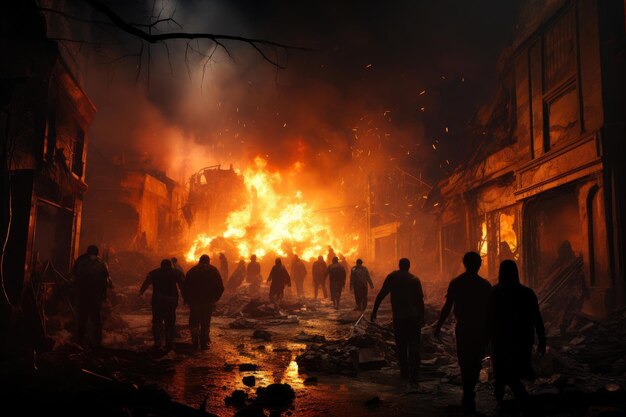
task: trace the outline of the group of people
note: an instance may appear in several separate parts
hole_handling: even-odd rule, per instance
[[[516,263],[512,260],[501,261],[497,285],[493,286],[478,274],[482,261],[478,252],[468,252],[462,257],[466,271],[451,281],[447,290],[446,300],[434,329],[434,336],[439,339],[442,327],[450,313],[454,311],[457,354],[463,385],[462,407],[467,414],[475,413],[475,386],[478,381],[483,359],[490,343],[493,361],[495,397],[499,404],[503,399],[505,387],[509,386],[522,404],[526,403],[528,395],[521,381],[534,378],[531,359],[536,333],[538,340],[537,352],[545,353],[546,339],[543,321],[535,292],[521,284]],[[209,255],[202,255],[198,263],[185,274],[175,258],[163,260],[159,268],[149,272],[140,289],[141,295],[152,285],[153,332],[155,347],[160,347],[164,335],[166,351],[172,349],[175,335],[176,311],[180,293],[185,303],[189,305],[189,324],[192,346],[204,349],[208,347],[211,318],[215,305],[224,291],[222,276],[227,273],[228,266],[224,256],[220,256],[220,270],[211,264]],[[401,375],[413,386],[417,386],[419,373],[421,329],[425,323],[423,290],[419,278],[410,273],[410,261],[405,258],[399,260],[399,269],[387,276],[376,298],[370,318],[374,323],[381,303],[388,294],[391,298],[393,327]],[[88,319],[93,322],[97,343],[101,341],[102,325],[99,313],[110,282],[107,266],[98,255],[97,246],[89,246],[86,252],[76,260],[73,271],[79,292],[78,315],[78,337],[84,338]],[[342,291],[346,284],[347,264],[340,262],[338,256],[333,256],[329,266],[321,255],[312,266],[314,294],[317,299],[320,286],[326,298],[326,277],[329,281],[330,295],[334,307],[338,308]],[[281,259],[277,259],[266,281],[270,284],[269,297],[272,302],[279,302],[284,296],[284,290],[294,278],[298,295],[303,297],[303,283],[307,273],[306,265],[294,254],[289,274]],[[350,270],[350,288],[354,293],[357,310],[366,311],[368,290],[374,286],[369,272],[359,258]],[[245,279],[254,290],[258,290],[262,281],[260,265],[253,254],[248,265],[241,259],[226,285],[236,289]]]
[[[503,399],[506,385],[510,387],[523,407],[528,405],[528,395],[521,380],[531,380],[534,376],[531,359],[536,334],[538,339],[537,352],[544,355],[546,347],[546,336],[537,298],[533,290],[521,284],[516,263],[512,260],[504,260],[500,265],[498,283],[493,288],[489,282],[478,275],[482,260],[477,252],[467,252],[463,258],[465,272],[451,281],[448,287],[445,303],[435,326],[434,335],[439,339],[442,326],[453,310],[456,320],[455,333],[457,346],[457,356],[461,372],[463,387],[462,408],[467,415],[476,413],[475,386],[478,381],[483,359],[490,343],[493,361],[494,377],[494,393],[499,406]],[[407,378],[412,386],[417,386],[420,360],[420,345],[421,329],[424,324],[424,296],[420,280],[409,272],[410,264],[409,259],[400,259],[398,270],[388,275],[376,299],[371,315],[371,321],[375,321],[380,304],[387,295],[391,295],[394,334],[402,378]]]

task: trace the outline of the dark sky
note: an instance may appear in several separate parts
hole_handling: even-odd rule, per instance
[[[221,53],[207,66],[200,84],[203,63],[200,56],[185,59],[186,43],[181,41],[169,43],[169,60],[163,47],[152,46],[150,72],[143,68],[137,90],[145,93],[152,113],[158,113],[161,124],[172,126],[197,143],[208,147],[223,164],[249,157],[256,153],[266,154],[271,164],[280,165],[304,158],[316,170],[327,171],[337,165],[355,161],[366,169],[387,161],[434,181],[446,174],[467,154],[466,126],[478,108],[488,100],[497,82],[496,61],[502,49],[511,43],[520,0],[478,0],[328,1],[306,2],[282,1],[204,1],[169,2],[169,8],[176,8],[175,17],[187,31],[205,31],[261,38],[309,48],[314,51],[289,51],[287,61],[284,51],[277,51],[279,62],[287,64],[287,69],[279,70],[266,62],[248,45],[227,43],[233,58]],[[92,71],[89,83],[100,112],[93,129],[92,141],[106,149],[111,121],[133,124],[133,120],[120,121],[118,91],[126,98],[136,66],[134,60],[124,60],[117,64],[98,65],[106,71],[107,88],[103,90],[102,73]],[[133,10],[119,2],[110,4],[122,13],[130,16]],[[210,43],[192,44],[201,51],[209,51]],[[137,43],[130,41],[124,48],[135,51]],[[116,135],[132,130],[124,126]],[[275,51],[266,48],[272,57]]]

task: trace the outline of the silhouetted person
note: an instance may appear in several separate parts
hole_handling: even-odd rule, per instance
[[[350,272],[350,268],[347,261],[346,260],[344,255],[339,255],[339,262],[342,266],[344,269],[347,277]]]
[[[329,285],[331,298],[334,308],[338,310],[342,291],[345,286],[346,280],[346,271],[343,266],[339,262],[336,256],[332,259],[332,264],[328,267]]]
[[[178,261],[176,257],[172,257],[171,260],[172,267],[184,275],[185,273],[184,269],[182,267],[178,262]]]
[[[328,267],[322,256],[320,255],[317,260],[313,263],[312,268],[312,273],[314,293],[314,298],[317,299],[319,286],[321,286],[323,293],[324,298],[327,298],[326,282],[326,278],[328,273]]]
[[[101,344],[102,338],[102,321],[101,314],[102,304],[106,299],[107,289],[109,286],[109,272],[106,264],[98,255],[98,247],[94,245],[90,245],[84,254],[80,255],[75,261],[73,269],[73,274],[78,292],[78,339],[82,342],[84,342],[87,324],[91,320],[94,331],[94,344],[97,346]]]
[[[296,255],[294,255],[291,265],[291,276],[295,282],[298,297],[303,298],[304,296],[304,290],[303,288],[304,280],[307,274],[307,270],[305,265],[303,261]]]
[[[374,286],[367,268],[363,266],[363,262],[361,259],[357,259],[356,264],[350,271],[350,288],[354,293],[356,305],[356,310],[365,311],[368,299],[368,285],[372,290]]]
[[[220,298],[224,290],[222,279],[217,268],[210,264],[210,259],[208,255],[202,255],[199,260],[199,263],[188,271],[186,275],[185,284],[186,299],[190,309],[189,326],[192,340],[192,344],[196,349],[199,344],[202,349],[206,349],[208,345],[211,319],[215,304]]]
[[[228,280],[226,284],[226,290],[230,292],[234,292],[244,281],[246,277],[246,266],[245,262],[242,258],[237,265],[237,266],[233,273]]]
[[[152,297],[152,327],[155,349],[160,349],[161,345],[161,334],[165,333],[165,347],[166,351],[172,350],[174,341],[175,333],[176,310],[178,303],[179,289],[184,295],[184,275],[178,270],[173,267],[170,260],[166,259],[161,261],[161,267],[149,272],[140,289],[141,296],[151,284],[153,288]]]
[[[487,306],[492,287],[489,282],[478,275],[482,261],[480,255],[475,252],[467,252],[463,258],[463,263],[467,271],[451,281],[447,291],[446,300],[435,328],[434,336],[439,338],[441,328],[453,308],[456,321],[455,327],[457,355],[463,383],[463,398],[462,403],[464,412],[470,414],[475,413],[475,386],[478,381],[487,343]]]
[[[219,262],[220,260],[219,267],[220,275],[224,278],[222,279],[227,279],[229,276],[229,270],[228,261],[224,253],[220,253],[219,256]]]
[[[328,252],[326,258],[326,264],[329,265],[332,263],[332,260],[336,255],[332,247],[330,246],[328,246]]]
[[[262,281],[260,264],[257,261],[257,257],[253,254],[250,259],[250,261],[247,267],[246,276],[246,280],[250,285],[250,290],[252,293],[256,293],[260,290],[260,285]]]
[[[494,375],[494,394],[499,405],[502,401],[507,384],[513,391],[516,398],[524,408],[527,404],[528,395],[521,380],[534,380],[534,375],[531,360],[535,332],[537,333],[538,343],[537,351],[542,355],[545,353],[546,339],[543,320],[540,312],[537,298],[532,289],[524,286],[520,283],[518,268],[515,262],[511,260],[505,260],[500,265],[498,283],[491,291],[488,306],[488,329],[492,344]]]
[[[286,269],[282,264],[280,257],[275,260],[275,264],[272,268],[267,281],[270,285],[270,289],[269,296],[270,302],[276,303],[280,301],[284,298],[284,290],[285,286],[291,287],[291,280],[289,274]]]
[[[424,309],[423,292],[420,280],[409,272],[411,262],[405,258],[399,260],[399,270],[393,272],[387,276],[379,293],[376,298],[370,320],[375,322],[378,309],[383,299],[390,293],[393,316],[393,323],[396,345],[402,378],[408,378],[411,385],[417,385],[420,361],[420,344],[421,328],[424,324]]]

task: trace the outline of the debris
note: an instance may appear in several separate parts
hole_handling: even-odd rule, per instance
[[[265,341],[271,341],[273,335],[269,332],[264,330],[255,330],[252,336],[252,338],[257,339],[261,339]]]
[[[238,366],[240,372],[247,372],[256,371],[258,368],[259,367],[255,364],[247,363],[243,363]]]
[[[300,332],[295,338],[295,340],[299,342],[312,343],[321,343],[326,342],[326,337],[322,335],[310,335],[304,332]]]
[[[247,319],[243,317],[240,317],[229,323],[229,327],[233,329],[255,329],[258,325],[258,321],[256,320]]]
[[[242,379],[243,384],[249,387],[251,387],[255,385],[256,383],[256,379],[254,375],[250,375],[252,376],[247,376],[243,377],[243,381]]]
[[[266,387],[257,388],[255,403],[261,405],[276,407],[286,406],[292,403],[295,398],[295,392],[289,384],[274,383]]]
[[[245,405],[245,403],[248,399],[248,395],[245,391],[241,390],[234,390],[230,396],[226,396],[224,400],[226,405],[239,406]]]

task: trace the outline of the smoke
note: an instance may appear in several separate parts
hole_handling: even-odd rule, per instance
[[[165,171],[171,177],[181,182],[197,169],[215,164],[245,168],[257,154],[265,158],[271,168],[281,170],[300,161],[302,183],[309,187],[354,192],[354,185],[369,172],[394,165],[435,181],[448,172],[464,148],[464,127],[478,101],[485,97],[493,80],[495,57],[503,40],[485,42],[485,37],[504,26],[514,6],[503,6],[492,0],[489,5],[472,8],[454,3],[457,10],[451,15],[443,2],[427,2],[420,6],[407,1],[399,5],[368,4],[371,8],[333,2],[293,7],[288,4],[248,2],[167,2],[148,3],[149,13],[169,16],[172,12],[184,30],[231,34],[269,39],[314,49],[310,51],[262,49],[269,57],[287,65],[286,71],[269,64],[248,44],[227,43],[228,53],[219,47],[209,61],[214,45],[206,41],[172,41],[167,48],[155,44],[142,51],[142,60],[132,56],[110,61],[140,51],[139,43],[126,38],[122,44],[112,45],[87,74],[88,92],[100,110],[91,131],[91,143],[107,156],[122,153],[135,164]],[[140,12],[130,6],[120,12],[136,17]],[[479,19],[468,23],[465,14]],[[169,30],[179,29],[172,23],[168,24]],[[498,24],[491,22],[499,14]]]

